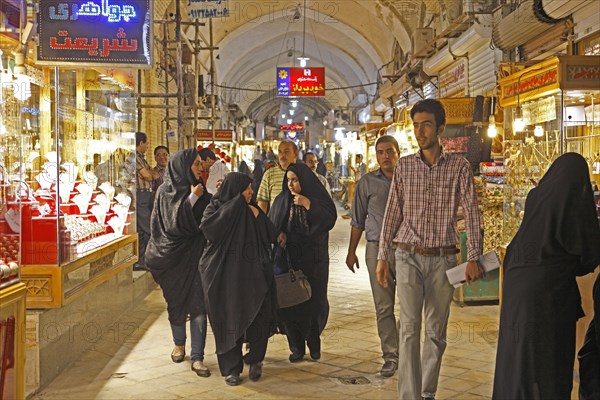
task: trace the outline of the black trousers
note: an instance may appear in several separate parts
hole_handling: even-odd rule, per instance
[[[145,251],[150,238],[150,223],[154,197],[153,192],[137,190],[136,195],[136,222],[138,237],[138,264],[145,265]]]
[[[271,300],[271,295],[267,294],[255,319],[247,329],[245,335],[238,339],[235,346],[224,354],[217,354],[219,368],[222,376],[227,376],[233,374],[241,374],[243,370],[243,364],[245,363],[250,365],[262,362],[265,357],[267,347],[273,324],[273,316]],[[242,356],[242,347],[244,342],[249,342],[249,351],[246,355]]]

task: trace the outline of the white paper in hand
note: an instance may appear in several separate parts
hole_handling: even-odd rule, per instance
[[[455,288],[459,287],[465,283],[465,275],[467,263],[466,262],[457,266],[446,271],[447,276],[449,281]],[[498,256],[495,251],[491,251],[479,257],[479,262],[485,271],[487,273],[496,269],[500,268],[500,261]]]

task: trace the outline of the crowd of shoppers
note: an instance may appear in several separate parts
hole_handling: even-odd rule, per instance
[[[225,171],[211,149],[178,151],[170,158],[166,146],[155,148],[156,168],[151,170],[144,158],[147,140],[144,134],[136,134],[138,163],[138,216],[151,212],[147,248],[140,258],[163,291],[175,346],[170,356],[175,363],[185,360],[186,322],[190,322],[192,371],[202,377],[211,375],[203,362],[208,318],[214,333],[219,370],[228,385],[240,385],[244,364],[249,365],[249,379],[260,380],[269,338],[274,333],[286,334],[292,363],[303,361],[307,348],[313,361],[321,358],[321,335],[328,321],[329,233],[337,219],[337,211],[326,184],[317,172],[318,156],[308,150],[299,161],[299,149],[292,140],[279,144],[276,166],[269,167],[270,152],[256,148],[253,171],[242,161],[237,172]],[[420,151],[400,158],[398,142],[391,136],[381,136],[374,145],[379,168],[367,173],[358,157],[356,193],[352,207],[351,233],[345,265],[354,273],[361,265],[356,253],[363,231],[366,237],[366,263],[371,286],[383,361],[379,375],[386,377],[397,375],[399,399],[435,399],[443,355],[453,289],[444,272],[457,264],[459,234],[456,225],[459,203],[463,208],[467,237],[466,283],[474,282],[484,276],[479,260],[481,245],[480,218],[470,165],[465,158],[445,152],[439,141],[446,127],[445,110],[439,101],[428,99],[416,103],[410,112]],[[600,236],[586,161],[579,154],[567,153],[556,160],[527,199],[523,223],[508,247],[504,263],[504,301],[501,311],[493,399],[568,399],[572,390],[576,320],[582,316],[581,301],[575,278],[591,272],[600,264]],[[578,356],[580,363],[580,399],[600,399],[599,279],[594,287],[595,313]],[[292,307],[278,307],[274,274],[274,253],[287,254],[288,267],[302,270],[313,290],[309,300]],[[204,185],[203,175],[214,183],[209,191]],[[154,204],[146,198],[145,192],[154,196]],[[425,331],[421,350],[422,317]],[[244,342],[249,352],[241,353]]]

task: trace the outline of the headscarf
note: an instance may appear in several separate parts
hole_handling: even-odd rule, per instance
[[[254,159],[254,169],[252,173],[254,181],[255,182],[260,182],[264,173],[264,167],[262,161],[258,159]]]
[[[205,193],[192,208],[188,199],[191,192],[191,186],[198,183],[190,168],[198,156],[196,148],[176,152],[169,161],[164,182],[157,190],[151,221],[151,237],[146,250],[146,263],[156,281],[160,284],[168,304],[169,320],[176,325],[184,324],[188,316],[193,318],[205,312],[202,286],[197,267],[204,248],[204,239],[198,225],[200,220],[194,216],[197,209],[200,216],[210,199],[210,193]]]
[[[205,211],[201,228],[209,242],[199,265],[211,323],[215,337],[217,354],[222,354],[230,350],[243,335],[256,316],[271,286],[271,281],[266,278],[265,270],[269,270],[269,275],[272,279],[271,265],[268,259],[270,244],[275,241],[275,229],[263,212],[256,205],[259,215],[255,217],[241,193],[247,189],[251,182],[251,178],[243,173],[233,172],[226,176],[220,188]]]
[[[252,176],[252,171],[251,173],[250,169],[245,161],[242,161],[239,166],[238,169],[239,172],[249,176]]]
[[[600,231],[592,191],[588,166],[584,158],[576,153],[566,153],[555,160],[539,182],[538,186],[530,191],[526,201],[524,219],[507,252],[508,266],[545,265],[574,265],[578,275],[590,272],[600,263]]]
[[[301,195],[307,197],[311,202],[311,208],[314,206],[320,208],[320,212],[328,213],[334,216],[337,215],[336,209],[330,195],[314,173],[309,167],[302,163],[294,163],[289,166],[284,177],[282,191],[275,200],[273,206],[269,212],[269,217],[280,231],[286,232],[291,229],[304,236],[309,236],[316,233],[308,223],[307,212],[302,206],[297,206],[293,204],[293,196],[288,187],[287,171],[292,171],[297,175],[301,188]]]

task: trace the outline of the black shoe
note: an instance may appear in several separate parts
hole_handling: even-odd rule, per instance
[[[226,384],[230,386],[236,386],[240,384],[241,382],[241,380],[239,374],[229,374],[225,379]]]
[[[295,353],[295,352],[291,354],[290,353],[289,360],[291,363],[295,363],[303,360],[304,356],[304,354],[302,353]]]
[[[259,380],[262,374],[262,363],[257,363],[255,364],[251,364],[249,370],[249,379],[253,381],[255,381]]]
[[[320,338],[318,337],[314,340],[308,340],[307,343],[309,349],[310,357],[314,360],[319,360],[321,357],[321,345]]]
[[[311,359],[315,360],[315,361],[320,359],[321,358],[321,354],[320,351],[310,351],[310,355]]]
[[[423,395],[422,400],[435,400],[435,397],[433,396],[424,396]]]
[[[381,369],[380,374],[384,377],[389,377],[393,376],[396,372],[397,368],[398,365],[396,361],[393,361],[390,360],[386,361]]]
[[[143,264],[135,263],[133,266],[133,271],[149,271],[149,269]]]

